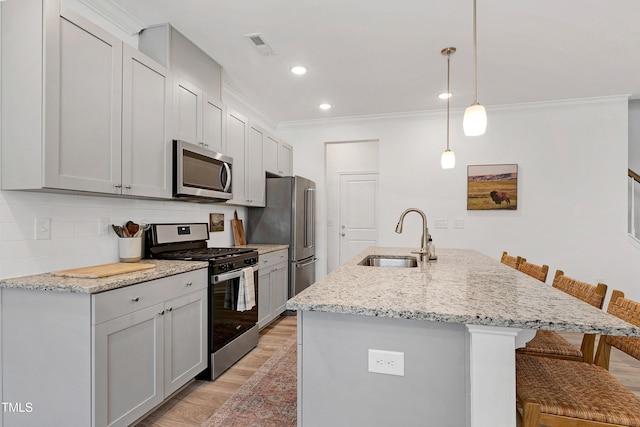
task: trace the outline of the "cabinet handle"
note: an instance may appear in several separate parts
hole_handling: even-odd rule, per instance
[[[132,297],[132,302],[139,302],[140,298],[138,297],[134,297],[133,299]]]
[[[120,189],[118,188],[122,188],[122,185],[121,184],[118,184],[114,185],[114,187]]]
[[[164,316],[165,312],[163,309],[162,311],[158,313],[158,314],[162,316],[163,314]]]
[[[187,282],[186,285],[188,287],[192,286],[192,282]]]
[[[130,190],[131,188],[132,190],[132,186],[130,185],[126,185],[125,188],[126,189]]]
[[[174,309],[171,307],[170,307],[166,310],[170,312]]]

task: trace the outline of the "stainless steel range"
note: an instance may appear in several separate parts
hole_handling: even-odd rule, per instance
[[[209,261],[208,314],[210,360],[208,369],[201,375],[212,380],[216,378],[257,345],[259,336],[257,323],[258,317],[257,305],[258,295],[258,253],[256,249],[242,248],[207,248],[207,242],[209,238],[208,223],[188,223],[184,224],[152,224],[147,233],[146,244],[146,256],[150,258],[178,260]],[[253,271],[255,305],[251,308],[243,307],[238,298],[242,293],[241,277]]]

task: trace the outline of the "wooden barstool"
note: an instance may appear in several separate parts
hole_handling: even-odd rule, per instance
[[[519,353],[525,353],[531,355],[552,357],[589,363],[593,363],[593,354],[595,342],[595,334],[584,334],[581,346],[582,347],[578,348],[570,343],[556,332],[552,331],[539,330],[531,341],[528,342],[525,347],[515,350]],[[601,309],[603,305],[607,289],[607,285],[600,283],[596,286],[573,279],[565,275],[563,271],[557,269],[552,286],[558,289],[592,305],[597,308]]]
[[[501,258],[501,262],[506,265],[507,265],[517,270],[519,265],[522,261],[526,261],[527,260],[518,256],[514,256],[508,255],[506,251],[503,251]]]
[[[517,415],[523,427],[537,427],[541,425],[555,427],[571,427],[640,426],[640,400],[607,371],[611,345],[640,361],[640,338],[616,336],[601,336],[596,357],[596,364],[581,363],[544,357],[536,357],[525,354],[516,354],[516,392],[518,408]],[[640,303],[624,298],[623,292],[614,291],[607,312],[640,327]]]
[[[517,268],[520,271],[544,283],[545,283],[548,274],[549,266],[547,265],[541,265],[541,266],[531,263],[527,262],[526,259],[522,259]]]

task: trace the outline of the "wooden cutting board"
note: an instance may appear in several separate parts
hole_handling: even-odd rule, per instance
[[[149,269],[157,267],[155,264],[125,263],[113,263],[109,264],[106,264],[80,268],[52,272],[51,274],[57,276],[83,278],[99,278]]]
[[[237,213],[234,209],[234,219],[231,220],[232,229],[234,238],[235,246],[243,245],[247,244],[243,225],[243,221],[238,219]]]

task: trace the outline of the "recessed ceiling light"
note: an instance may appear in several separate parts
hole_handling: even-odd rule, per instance
[[[449,92],[443,92],[438,95],[438,98],[444,100],[448,98],[451,98],[453,94]]]
[[[297,75],[302,75],[306,73],[307,72],[307,68],[303,66],[294,66],[290,68],[291,72]]]
[[[332,106],[332,105],[327,103],[323,103],[318,105],[318,107],[322,110],[328,110],[333,107]]]

